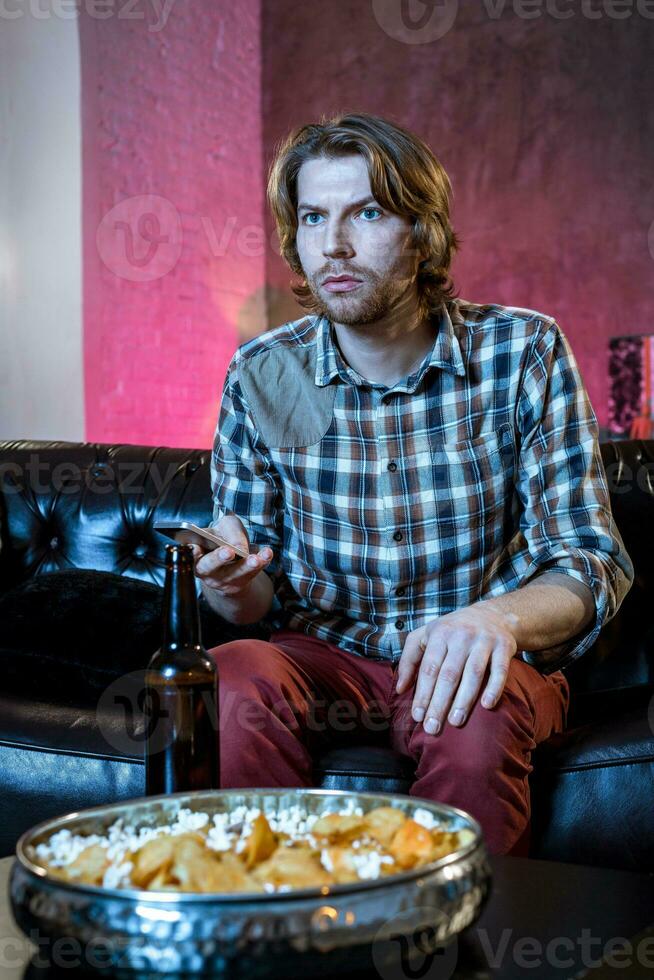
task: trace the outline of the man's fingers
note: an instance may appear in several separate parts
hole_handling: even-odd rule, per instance
[[[423,720],[426,714],[442,664],[447,657],[447,646],[444,640],[432,636],[428,641],[426,649],[420,664],[412,708],[412,717],[419,722]]]
[[[448,647],[447,655],[443,661],[437,677],[433,693],[427,708],[424,724],[424,730],[431,734],[436,734],[442,730],[444,720],[454,695],[458,688],[469,651],[462,644],[458,644],[453,648]]]
[[[224,546],[202,556],[195,566],[196,575],[210,585],[220,582],[231,583],[241,582],[245,583],[269,564],[273,556],[272,548],[264,547],[259,552],[251,554],[247,559],[234,561],[235,553],[233,549]]]
[[[398,666],[396,682],[396,691],[399,693],[406,688],[412,679],[419,664],[422,659],[426,646],[426,631],[423,629],[412,632],[408,635],[404,645],[401,657]]]
[[[489,679],[481,699],[482,706],[486,708],[491,708],[495,706],[499,700],[504,689],[509,672],[512,656],[504,645],[500,645],[494,649],[491,655],[491,667]]]
[[[206,577],[220,571],[222,577],[237,578],[253,569],[258,570],[268,564],[272,558],[272,550],[268,548],[263,549],[257,553],[253,553],[245,559],[233,560],[237,557],[234,549],[223,546],[203,556],[196,565],[196,572],[199,577]]]
[[[234,552],[230,549],[217,548],[208,552],[204,552],[195,564],[195,573],[199,578],[203,578],[213,574],[217,570],[232,560]]]
[[[456,727],[464,724],[477,698],[487,671],[492,649],[490,643],[480,644],[472,647],[466,662],[458,689],[455,694],[453,703],[448,715],[448,721]]]
[[[250,570],[257,572],[270,563],[274,554],[271,549],[266,547],[255,553],[250,554],[248,558],[241,563],[241,568],[235,567],[235,574],[239,574],[241,571]]]

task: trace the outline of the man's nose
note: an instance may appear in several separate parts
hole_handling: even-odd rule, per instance
[[[348,234],[346,224],[339,222],[330,222],[326,224],[323,241],[323,254],[326,256],[342,256],[346,255],[351,256],[355,253]]]

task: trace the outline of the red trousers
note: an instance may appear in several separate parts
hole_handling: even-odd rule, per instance
[[[221,787],[226,788],[251,787],[311,787],[313,755],[323,746],[361,742],[360,731],[379,732],[391,747],[416,760],[416,778],[410,789],[410,795],[463,808],[480,822],[491,854],[527,854],[529,839],[531,754],[536,745],[564,728],[569,700],[569,685],[561,671],[545,676],[518,658],[513,658],[504,692],[495,708],[485,709],[478,698],[463,726],[457,728],[445,721],[441,734],[431,735],[410,716],[415,684],[400,696],[395,691],[396,667],[390,663],[373,661],[350,653],[333,644],[294,631],[284,630],[273,633],[269,641],[241,638],[210,650],[218,666],[219,684]]]

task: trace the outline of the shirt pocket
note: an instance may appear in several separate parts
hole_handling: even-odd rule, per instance
[[[513,426],[509,423],[504,423],[494,430],[467,441],[432,443],[430,449],[430,471],[432,492],[426,517],[442,548],[447,550],[456,562],[481,561],[500,553],[510,533],[514,495],[515,448]]]

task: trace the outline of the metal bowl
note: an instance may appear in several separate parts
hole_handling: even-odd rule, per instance
[[[260,978],[297,975],[323,976],[342,969],[366,969],[373,965],[383,978],[399,956],[441,954],[455,936],[477,918],[489,890],[490,872],[480,827],[470,815],[455,808],[399,794],[358,793],[311,789],[237,789],[156,796],[86,810],[38,824],[19,839],[10,881],[10,898],[17,925],[52,959],[63,941],[69,954],[76,949],[81,967],[132,979],[154,974]],[[50,877],[40,864],[34,848],[62,828],[78,834],[104,833],[119,816],[135,828],[168,824],[181,807],[213,814],[232,810],[241,804],[271,814],[297,804],[310,815],[361,806],[364,811],[390,804],[410,816],[419,808],[427,810],[448,830],[471,830],[471,841],[462,849],[417,869],[370,881],[264,894],[194,894],[168,891],[156,892],[71,884]]]

